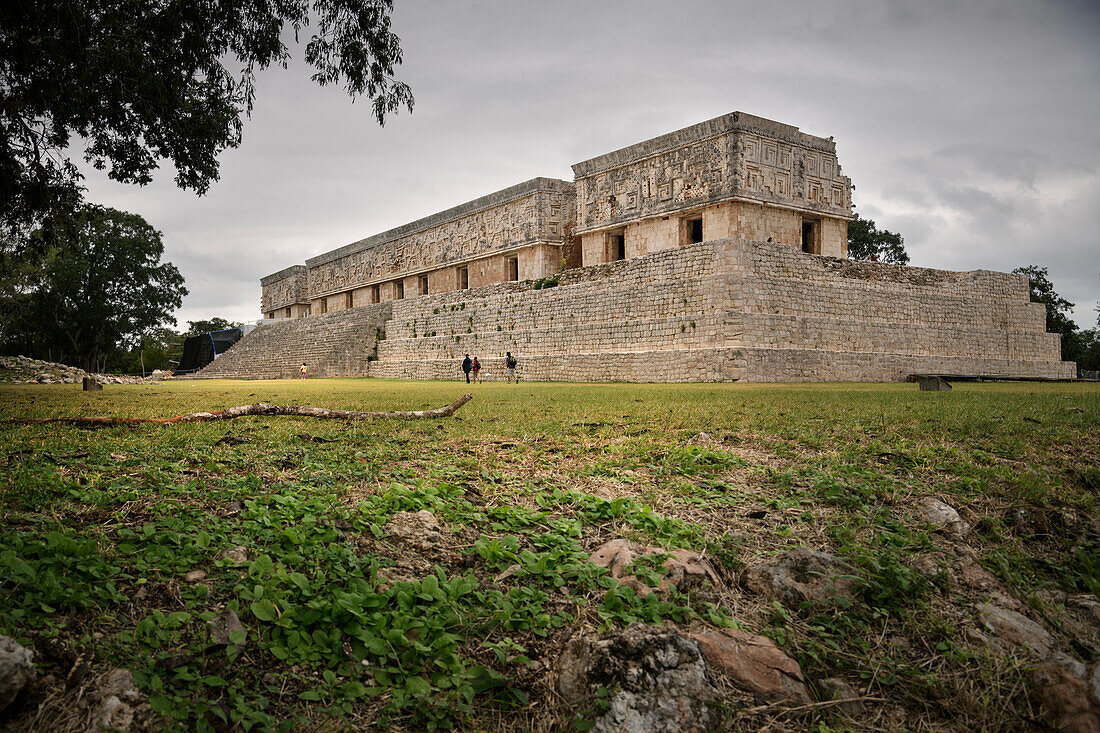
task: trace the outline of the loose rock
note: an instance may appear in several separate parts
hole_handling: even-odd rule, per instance
[[[231,634],[238,632],[245,632],[246,630],[236,613],[228,608],[209,622],[211,629],[211,638],[213,643],[227,646],[234,643],[231,638]],[[235,645],[239,648],[245,646],[243,641]]]
[[[689,638],[697,643],[711,671],[726,677],[736,686],[758,695],[766,701],[784,701],[798,703],[809,703],[810,697],[801,669],[797,662],[785,654],[769,639],[736,629],[689,634]]]
[[[434,514],[426,510],[415,512],[406,511],[397,513],[383,526],[383,531],[406,547],[422,551],[436,550],[444,542],[440,524]]]
[[[35,678],[36,672],[33,662],[33,653],[9,637],[0,635],[0,711],[4,710],[16,697]]]
[[[842,679],[833,677],[819,680],[817,684],[823,695],[823,699],[827,701],[839,701],[835,707],[842,713],[850,717],[855,717],[865,712],[866,707],[861,700],[861,696],[852,686]]]
[[[206,578],[206,572],[202,570],[193,570],[185,574],[184,580],[189,583],[196,583]]]
[[[596,721],[593,730],[638,733],[710,730],[717,717],[709,702],[719,696],[707,675],[707,667],[698,645],[674,629],[633,624],[625,629],[611,631],[597,638],[575,637],[569,642],[559,660],[558,690],[568,703],[578,706],[593,705],[598,688],[612,689],[608,707]]]
[[[961,519],[957,511],[948,504],[933,498],[928,498],[921,502],[929,522],[935,525],[946,533],[956,537],[963,537],[971,530],[970,525]]]
[[[796,607],[806,601],[817,602],[837,597],[849,596],[854,590],[857,580],[853,568],[845,562],[829,554],[807,548],[799,548],[782,553],[770,562],[751,568],[746,572],[745,583],[750,590],[779,600],[789,607]]]
[[[248,563],[250,558],[248,548],[241,546],[225,549],[216,556],[220,559],[224,559],[239,565]]]
[[[1087,679],[1087,670],[1084,664],[1064,654],[1056,653],[1033,671],[1031,679],[1048,720],[1056,729],[1070,733],[1094,733],[1100,730],[1100,690],[1096,687],[1100,681],[1100,664],[1094,669],[1091,682]]]
[[[126,731],[146,729],[145,723],[151,715],[150,708],[144,695],[136,689],[130,671],[123,669],[116,669],[101,680],[91,694],[92,699],[100,702],[94,707],[87,729],[88,733],[97,733],[104,729]]]
[[[1013,645],[1030,649],[1040,658],[1048,656],[1054,642],[1050,634],[1040,625],[1018,612],[988,603],[981,605],[978,609],[981,621],[988,631],[1000,639]]]
[[[630,572],[630,566],[641,555],[667,555],[663,561],[664,573],[657,589],[667,590],[670,585],[675,585],[681,592],[697,587],[708,581],[717,582],[717,575],[707,562],[697,553],[681,549],[669,550],[657,547],[632,544],[622,538],[606,542],[590,556],[589,561],[598,566],[607,568],[612,576],[631,588],[639,595],[647,595],[655,589]]]

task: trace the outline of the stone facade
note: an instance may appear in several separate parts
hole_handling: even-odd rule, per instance
[[[304,360],[313,375],[355,375],[398,378],[454,379],[464,353],[480,356],[488,379],[501,379],[505,351],[518,355],[522,377],[534,380],[601,381],[897,381],[916,373],[1054,378],[1073,378],[1075,366],[1059,361],[1059,336],[1045,333],[1044,306],[1029,302],[1027,283],[1023,276],[985,271],[955,272],[852,261],[808,254],[783,243],[719,240],[660,251],[646,256],[564,271],[555,287],[536,288],[534,283],[510,282],[407,299],[259,327],[203,371],[201,377],[286,377]]]
[[[915,373],[1056,378],[1074,377],[1075,365],[1060,362],[1059,336],[1046,333],[1043,306],[1029,302],[1026,278],[986,271],[950,272],[847,260],[847,225],[851,217],[851,181],[841,173],[833,140],[809,135],[792,126],[736,112],[573,165],[575,183],[540,177],[318,256],[262,279],[264,315],[289,320],[259,327],[203,371],[200,376],[286,377],[306,361],[310,374],[454,379],[463,354],[479,355],[489,377],[501,375],[506,350],[518,354],[526,378],[587,381],[892,381]]]
[[[323,314],[371,304],[474,287],[489,283],[548,277],[563,268],[563,261],[569,257],[573,216],[573,183],[547,178],[537,178],[306,260],[306,265],[292,267],[263,279],[263,312],[267,318],[279,317],[278,307],[267,306],[285,300],[283,293],[290,285],[305,285],[307,312],[294,311],[292,317]]]
[[[267,318],[315,316],[359,306],[511,281],[546,278],[563,269],[643,256],[705,240],[736,238],[784,243],[812,253],[846,257],[847,223],[851,218],[851,181],[842,175],[833,140],[801,133],[796,127],[736,112],[573,165],[576,183],[540,177],[315,257],[263,279],[262,311]],[[288,301],[291,287],[297,295],[304,288],[305,300]]]
[[[841,174],[833,140],[808,135],[788,125],[736,112],[574,165],[578,214],[577,232],[581,237],[584,265],[643,255],[700,241],[733,238],[786,243],[816,254],[846,257],[847,223],[851,218],[851,181]]]
[[[267,319],[282,318],[298,318],[309,315],[310,309],[308,290],[308,269],[303,265],[295,265],[261,279],[262,291],[261,308]]]

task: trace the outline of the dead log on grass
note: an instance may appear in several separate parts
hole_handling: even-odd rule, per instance
[[[211,412],[199,412],[168,418],[81,417],[23,418],[7,419],[6,423],[27,424],[55,423],[96,427],[139,424],[158,424],[165,425],[186,422],[216,421],[251,415],[275,415],[298,416],[350,420],[385,419],[431,419],[448,417],[470,400],[473,396],[469,393],[447,406],[431,410],[370,412],[352,411],[293,405],[274,405],[263,403],[239,406]]]

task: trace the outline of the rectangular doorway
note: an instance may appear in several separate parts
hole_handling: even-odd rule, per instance
[[[625,233],[611,233],[609,245],[610,253],[610,260],[615,262],[626,259]]]
[[[519,281],[518,264],[518,257],[510,257],[505,259],[506,271],[506,279],[509,281]]]
[[[817,254],[817,245],[816,238],[817,228],[815,222],[803,220],[802,225],[802,251],[811,254]]]

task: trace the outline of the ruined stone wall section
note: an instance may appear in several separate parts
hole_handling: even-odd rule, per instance
[[[390,303],[383,303],[318,316],[263,325],[257,327],[209,365],[192,377],[201,379],[218,378],[239,378],[270,379],[298,377],[300,365],[306,363],[308,376],[365,376],[379,336],[384,336],[385,327],[392,314]]]
[[[573,187],[569,182],[538,178],[308,260],[310,298],[315,299],[334,293],[399,278],[408,278],[452,265],[542,242],[564,244],[571,223]],[[414,294],[409,292],[406,284],[406,298]]]
[[[690,245],[642,257],[563,272],[556,287],[535,289],[532,283],[504,283],[374,305],[258,328],[205,370],[200,376],[292,376],[303,359],[314,375],[363,374],[380,377],[457,378],[463,353],[480,356],[490,378],[501,378],[504,351],[516,353],[526,379],[662,381],[881,381],[901,379],[914,373],[1060,378],[1073,378],[1075,365],[1060,362],[1058,335],[1046,334],[1042,306],[1029,303],[1026,281],[1019,276],[985,271],[953,272],[849,261],[805,254],[785,244],[724,240]],[[366,361],[375,347],[378,361]],[[373,342],[380,328],[386,338]]]
[[[299,304],[308,303],[308,277],[307,268],[303,265],[295,265],[261,279],[262,294],[261,305],[261,311],[266,317],[275,311]],[[273,317],[283,317],[277,312]]]

